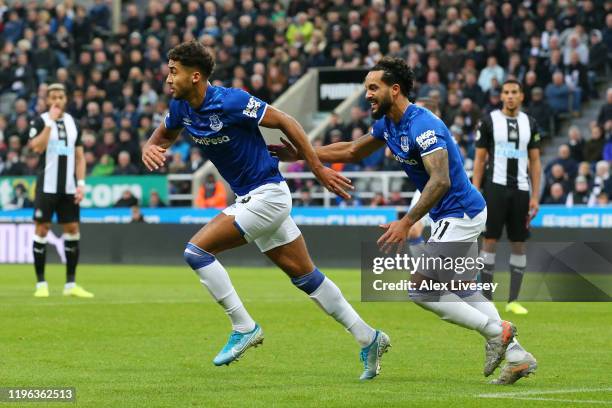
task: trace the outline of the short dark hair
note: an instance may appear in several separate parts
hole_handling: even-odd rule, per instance
[[[375,71],[383,71],[382,81],[386,84],[390,86],[397,84],[400,86],[401,91],[404,96],[408,97],[412,89],[414,80],[414,73],[402,58],[387,57],[383,57],[375,66],[370,69],[370,72]]]
[[[519,89],[520,92],[523,93],[523,88],[521,82],[515,79],[508,79],[503,82],[501,89],[503,89],[504,86],[508,84],[514,84],[518,85]]]
[[[215,63],[213,55],[205,46],[196,40],[192,40],[192,41],[181,43],[170,50],[167,55],[168,59],[176,61],[187,67],[198,68],[201,72],[201,74],[207,78],[211,75],[214,69]]]

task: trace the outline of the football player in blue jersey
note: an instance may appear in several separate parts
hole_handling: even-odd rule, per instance
[[[142,161],[151,171],[164,165],[166,151],[175,141],[182,129],[186,130],[194,142],[202,146],[206,154],[235,192],[236,201],[194,235],[187,244],[184,253],[185,260],[197,274],[201,282],[229,316],[233,329],[227,343],[213,360],[215,365],[227,365],[236,360],[251,347],[262,344],[264,332],[249,314],[235,290],[225,269],[215,257],[220,252],[252,242],[290,277],[293,284],[306,293],[326,312],[346,328],[361,346],[361,358],[365,367],[360,379],[371,379],[379,373],[382,355],[390,345],[389,336],[365,323],[343,296],[339,288],[316,267],[310,257],[300,231],[290,216],[292,201],[289,189],[278,169],[278,160],[270,155],[258,126],[280,129],[297,148],[323,186],[340,196],[347,197],[346,189],[351,188],[350,181],[333,170],[323,166],[308,141],[303,129],[295,119],[242,90],[215,86],[207,81],[214,69],[214,60],[209,50],[197,41],[182,43],[168,52],[168,75],[166,81],[173,95],[167,116],[143,147]]]
[[[385,57],[372,67],[365,80],[366,99],[371,103],[372,115],[375,120],[370,133],[353,142],[340,142],[316,148],[315,152],[323,163],[357,162],[386,145],[421,193],[419,200],[402,219],[381,226],[385,231],[377,242],[383,250],[405,243],[412,225],[428,213],[433,223],[428,243],[452,243],[462,242],[474,248],[486,222],[486,204],[482,196],[471,184],[463,168],[462,159],[450,132],[441,120],[428,110],[409,102],[408,96],[412,90],[414,74],[402,59]],[[499,378],[493,382],[499,384],[511,384],[535,371],[537,364],[533,356],[522,348],[515,338],[516,329],[512,323],[502,320],[494,305],[486,299],[480,291],[472,290],[421,291],[411,290],[410,296],[416,304],[439,315],[442,319],[479,332],[486,340],[485,376],[491,375],[505,357],[508,363],[503,367]],[[283,145],[269,145],[271,152],[285,162],[301,158],[300,151],[293,148],[290,143],[283,139]],[[422,270],[413,274],[412,281],[418,284],[424,281],[436,281],[435,277]],[[433,244],[429,247],[441,246]]]

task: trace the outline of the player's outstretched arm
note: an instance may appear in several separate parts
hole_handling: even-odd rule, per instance
[[[163,120],[157,129],[155,129],[148,141],[144,144],[142,151],[142,160],[146,167],[151,171],[163,166],[166,160],[165,153],[168,148],[175,142],[182,129],[167,129]]]
[[[343,198],[350,198],[350,195],[345,191],[353,188],[350,180],[332,169],[325,167],[315,152],[308,140],[304,130],[297,120],[272,106],[269,105],[259,125],[269,128],[277,129],[281,130],[295,147],[295,156],[301,158],[307,162],[313,173],[325,188]],[[288,144],[286,140],[284,143]]]
[[[359,162],[377,150],[384,146],[384,142],[375,138],[370,134],[366,134],[357,140],[350,142],[339,142],[315,148],[315,152],[321,161],[327,163],[355,163]],[[270,145],[268,146],[271,153],[276,156],[282,161],[294,161],[303,159],[292,145],[285,140],[281,138],[282,145]]]

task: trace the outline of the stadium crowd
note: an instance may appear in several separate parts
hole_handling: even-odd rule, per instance
[[[500,83],[513,76],[523,83],[526,99],[524,107],[539,123],[542,136],[554,136],[560,118],[579,115],[583,103],[598,96],[597,79],[607,76],[612,48],[612,3],[601,1],[542,0],[537,2],[380,0],[291,0],[286,7],[283,1],[149,1],[145,10],[134,2],[125,2],[119,31],[111,32],[111,9],[108,0],[96,0],[89,9],[72,1],[17,2],[0,4],[0,175],[26,175],[35,173],[39,158],[26,148],[30,119],[46,110],[44,102],[47,84],[62,81],[70,91],[68,111],[80,122],[88,175],[139,174],[145,172],[140,163],[140,146],[166,114],[168,97],[164,84],[167,50],[183,41],[198,39],[216,52],[216,67],[211,83],[242,88],[270,103],[311,67],[328,66],[345,67],[372,66],[383,54],[405,58],[416,73],[415,97],[432,107],[454,134],[464,155],[466,170],[471,170],[476,130],[481,116],[500,106]],[[568,157],[564,147],[555,163],[547,166],[545,200],[584,202],[577,190],[585,177],[588,192],[610,192],[602,181],[603,161],[611,160],[611,92],[598,121],[588,133],[570,129]],[[352,110],[350,122],[344,124],[335,116],[321,143],[354,139],[368,132],[367,104]],[[169,164],[162,172],[190,173],[207,160],[188,138],[182,138],[171,148]],[[383,151],[359,164],[345,166],[343,170],[397,170],[399,164]],[[306,182],[300,189],[304,205],[316,186]],[[388,204],[378,195],[372,205]],[[391,203],[403,204],[400,197],[391,198]],[[300,162],[291,170],[302,170]],[[556,165],[561,164],[563,176]]]

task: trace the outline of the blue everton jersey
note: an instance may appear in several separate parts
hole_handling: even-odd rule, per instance
[[[371,134],[377,139],[384,140],[391,151],[395,159],[400,162],[406,173],[415,184],[419,191],[422,191],[429,180],[429,176],[423,164],[422,157],[441,149],[446,149],[448,153],[449,171],[451,186],[441,200],[430,210],[429,215],[434,222],[442,218],[451,217],[463,218],[466,213],[471,219],[486,207],[485,201],[481,194],[473,187],[464,170],[461,156],[458,148],[450,132],[443,122],[427,109],[411,104],[406,110],[399,123],[395,123],[386,116],[374,123]]]
[[[241,196],[262,185],[272,182],[279,182],[283,180],[278,168],[278,159],[271,157],[258,126],[265,114],[268,104],[240,89],[217,87],[209,84],[203,102],[199,108],[193,109],[186,100],[171,99],[168,113],[165,119],[165,125],[167,129],[185,128],[195,143],[203,147],[206,155],[212,162],[237,195]]]

